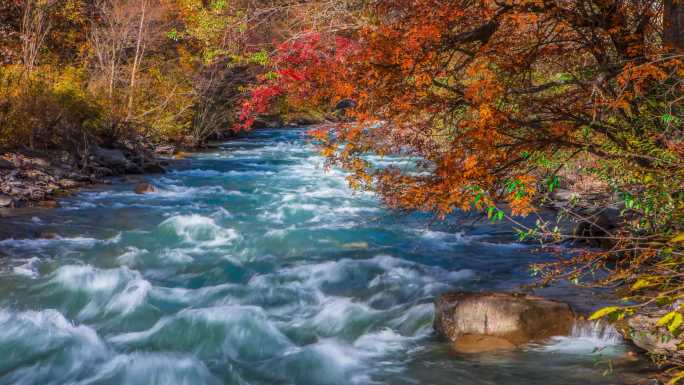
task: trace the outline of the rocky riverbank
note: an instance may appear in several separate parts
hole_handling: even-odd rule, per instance
[[[0,152],[0,208],[8,208],[29,206],[52,207],[58,206],[56,199],[82,186],[105,183],[107,177],[129,174],[164,173],[165,161],[159,159],[159,155],[172,155],[176,149],[172,146],[158,146],[142,141],[126,141],[107,148],[94,145],[79,153],[66,151],[50,150],[40,151],[26,148]]]

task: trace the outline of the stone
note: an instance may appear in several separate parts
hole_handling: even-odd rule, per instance
[[[554,336],[569,335],[575,322],[575,314],[567,304],[531,295],[508,293],[472,293],[459,292],[443,294],[435,302],[435,310],[434,329],[438,334],[452,342],[457,350],[472,353],[496,350],[508,350],[530,342],[542,342]]]
[[[9,196],[4,194],[0,194],[0,208],[14,207],[15,203],[12,197]]]
[[[42,232],[44,233],[40,233],[39,238],[48,240],[55,239],[59,238],[59,235],[53,232]]]
[[[285,124],[282,119],[279,115],[260,115],[254,119],[253,128],[257,129],[262,128],[277,128],[281,127]]]
[[[162,174],[166,172],[166,171],[160,164],[156,163],[148,163],[143,166],[143,173]]]
[[[503,338],[481,335],[464,335],[456,340],[453,345],[454,348],[458,353],[471,354],[508,351],[515,350],[518,346]]]
[[[573,235],[586,238],[587,242],[593,245],[604,247],[612,247],[612,240],[607,238],[620,224],[620,208],[613,206],[609,206],[593,210],[584,210],[579,212],[586,220],[577,223],[573,231]]]
[[[173,145],[168,144],[170,145],[159,145],[154,148],[154,152],[159,155],[173,155],[176,151],[176,147]]]
[[[356,101],[355,101],[351,99],[342,99],[336,104],[335,109],[336,110],[344,110],[350,108],[355,108],[357,105]]]
[[[632,341],[634,345],[652,354],[661,355],[672,357],[684,358],[682,352],[677,347],[684,342],[684,336],[673,337],[663,328],[657,325],[658,320],[666,313],[663,312],[652,316],[644,315],[636,315],[628,319],[626,323],[626,327],[620,328],[624,337]]]
[[[56,208],[60,207],[59,203],[55,200],[42,200],[37,203],[37,206],[43,208]]]
[[[67,189],[71,189],[79,187],[82,184],[77,181],[72,179],[60,179],[58,182],[59,186],[61,186],[61,188]]]
[[[128,160],[121,150],[115,149],[106,149],[101,147],[95,146],[93,150],[93,154],[100,163],[107,166],[115,166],[127,167],[129,162]]]
[[[14,169],[15,167],[14,163],[4,159],[5,158],[0,158],[0,169],[9,170]]]
[[[143,194],[152,193],[156,191],[155,187],[152,185],[148,183],[142,182],[144,183],[140,183],[134,188],[135,193],[139,194]]]

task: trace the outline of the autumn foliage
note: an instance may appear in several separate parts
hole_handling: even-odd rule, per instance
[[[667,17],[677,5],[667,0],[493,0],[471,1],[389,0],[376,2],[368,10],[365,27],[335,35],[310,34],[280,47],[273,63],[273,75],[254,91],[254,99],[246,104],[242,117],[248,124],[251,114],[264,111],[268,102],[280,98],[320,105],[331,110],[341,99],[354,99],[355,107],[345,111],[345,117],[313,132],[331,163],[349,169],[351,185],[375,190],[391,207],[435,212],[443,217],[457,210],[479,210],[493,218],[534,214],[560,184],[569,169],[594,178],[608,204],[616,204],[621,213],[619,227],[589,237],[610,241],[608,251],[588,252],[552,265],[537,267],[546,278],[569,278],[581,284],[604,276],[603,285],[636,287],[629,297],[641,306],[618,307],[612,314],[623,318],[657,303],[668,307],[684,290],[680,276],[684,222],[684,62]],[[542,221],[534,228],[521,227],[521,237],[536,236],[551,243],[578,236],[561,233]],[[379,167],[368,161],[368,154],[417,158],[417,169]],[[580,221],[589,219],[566,207],[567,214]]]

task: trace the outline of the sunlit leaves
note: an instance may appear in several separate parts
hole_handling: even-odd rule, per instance
[[[598,310],[592,314],[590,315],[589,320],[597,320],[611,316],[615,316],[621,314],[623,310],[619,307],[615,306],[608,306],[610,307],[605,307]]]

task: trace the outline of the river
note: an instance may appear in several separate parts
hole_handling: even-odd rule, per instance
[[[627,350],[618,336],[609,331],[579,330],[572,335],[512,353],[469,356],[458,355],[432,334],[433,299],[448,290],[508,290],[530,281],[527,263],[548,258],[531,246],[515,244],[510,229],[456,216],[442,223],[425,214],[400,215],[386,211],[372,194],[350,191],[341,170],[323,170],[323,161],[301,130],[262,130],[175,164],[166,175],[143,177],[158,189],[154,194],[133,194],[133,180],[82,192],[61,201],[62,207],[54,210],[15,211],[0,219],[0,261],[0,384],[137,384],[141,385],[210,384],[341,384],[578,385],[619,383],[613,376],[604,376],[605,360],[617,358]],[[590,299],[578,299],[576,293],[561,288],[550,294],[591,307]],[[375,158],[376,163],[393,161]]]

